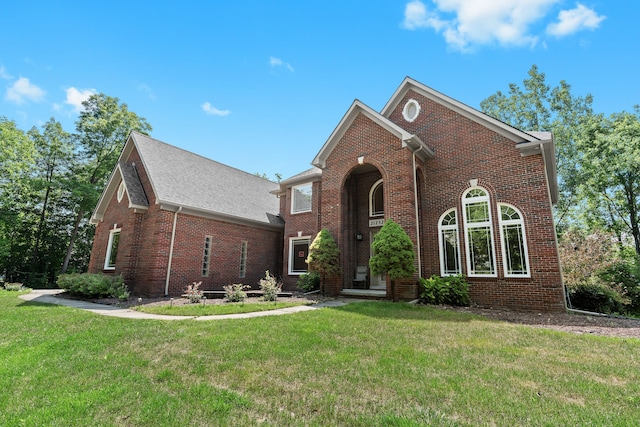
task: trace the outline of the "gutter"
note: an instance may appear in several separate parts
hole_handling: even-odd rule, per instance
[[[416,238],[418,261],[418,277],[421,278],[422,276],[421,258],[420,227],[419,217],[418,200],[417,176],[416,165],[416,155],[414,151],[412,158],[413,162],[414,193],[414,205],[415,209],[416,229]]]
[[[172,230],[169,255],[165,285],[165,289],[164,296],[168,296],[169,285],[171,272],[171,268],[172,262],[175,239],[177,220],[178,213],[183,209],[181,205],[174,213],[173,225]]]

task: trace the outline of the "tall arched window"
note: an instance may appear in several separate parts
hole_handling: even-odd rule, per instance
[[[466,239],[466,257],[468,276],[496,276],[495,259],[495,253],[489,194],[486,190],[480,187],[473,187],[465,192],[462,197],[465,235]]]
[[[461,274],[460,254],[458,234],[457,215],[455,209],[450,209],[441,216],[438,224],[439,234],[441,276],[445,276],[457,274]]]
[[[369,216],[373,217],[378,216],[384,216],[384,204],[383,187],[383,183],[382,178],[373,184],[370,191],[369,198]]]
[[[499,221],[500,229],[500,236],[502,244],[502,254],[504,266],[504,272],[506,277],[529,277],[530,273],[528,263],[528,253],[523,217],[519,210],[512,206],[507,204],[498,204],[500,215]]]

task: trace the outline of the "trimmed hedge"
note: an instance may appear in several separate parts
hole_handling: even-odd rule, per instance
[[[64,289],[72,294],[91,298],[112,297],[122,299],[127,299],[130,294],[123,280],[122,276],[109,276],[101,274],[80,273],[73,273],[71,274],[63,274],[58,277],[57,284],[59,288]]]

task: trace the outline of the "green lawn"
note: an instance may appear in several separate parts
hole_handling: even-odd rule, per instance
[[[111,318],[75,309],[19,300],[16,293],[0,290],[0,426],[192,426],[235,425],[462,426],[570,425],[637,426],[640,409],[640,340],[575,335],[485,320],[474,316],[399,303],[369,302],[287,315],[238,320],[196,321],[160,321]]]
[[[204,316],[217,315],[236,314],[274,310],[303,305],[303,303],[278,302],[265,302],[255,303],[236,303],[214,304],[203,304],[199,303],[195,304],[179,305],[174,306],[168,305],[142,306],[135,308],[138,311],[155,314],[185,316]]]

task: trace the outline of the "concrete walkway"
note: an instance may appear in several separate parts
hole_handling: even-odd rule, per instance
[[[64,291],[59,289],[52,290],[48,289],[44,290],[33,290],[28,294],[23,294],[18,297],[24,300],[49,304],[53,304],[82,309],[101,315],[133,319],[177,320],[186,320],[190,319],[203,320],[242,319],[288,314],[313,310],[326,307],[337,307],[342,306],[351,302],[356,302],[360,300],[342,298],[311,305],[305,305],[273,310],[257,312],[223,315],[201,316],[179,316],[152,314],[134,310],[119,307],[63,298],[55,296]]]

